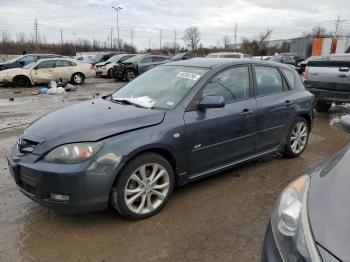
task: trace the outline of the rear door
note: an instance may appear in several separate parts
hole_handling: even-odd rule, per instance
[[[54,70],[55,64],[54,60],[44,60],[46,61],[39,62],[39,64],[34,67],[31,72],[31,76],[34,82],[37,83],[47,83],[51,81],[52,80],[56,80],[55,77]]]
[[[187,149],[187,153],[189,160],[190,172],[194,175],[212,168],[224,165],[245,157],[253,152],[254,148],[254,134],[256,130],[256,101],[251,92],[252,79],[249,66],[244,65],[223,70],[206,83],[193,102],[192,108],[185,113],[184,118],[186,127]],[[200,110],[195,106],[202,96],[224,96],[226,104],[225,107]]]
[[[288,89],[287,85],[278,68],[258,65],[254,66],[255,84],[255,94],[257,102],[257,106],[258,114],[257,118],[258,128],[255,140],[255,149],[256,153],[272,149],[280,145],[287,135],[290,127],[295,117],[294,108],[293,91]]]
[[[70,61],[66,60],[55,60],[55,64],[54,73],[55,79],[61,79],[65,81],[67,81],[71,80],[71,77],[73,74],[74,73],[72,64]]]

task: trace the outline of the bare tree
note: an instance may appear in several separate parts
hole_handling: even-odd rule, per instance
[[[265,41],[268,40],[271,35],[273,30],[268,28],[267,28],[266,32],[260,34],[258,42],[259,50],[260,55],[263,55],[263,50],[265,46]]]
[[[231,42],[228,36],[227,35],[223,37],[222,41],[225,49],[227,50],[228,48],[228,46]]]
[[[22,44],[24,44],[26,42],[26,38],[24,33],[19,33],[17,34],[16,35],[16,39],[17,43]]]
[[[312,28],[311,32],[305,32],[302,34],[303,36],[312,37],[320,37],[331,36],[332,34],[332,32],[327,32],[327,29],[324,27],[320,26],[316,26]]]
[[[6,43],[10,41],[11,40],[11,36],[9,32],[5,30],[4,29],[1,33],[1,37],[2,43]]]
[[[198,27],[197,26],[193,26],[186,29],[184,34],[183,39],[187,46],[188,46],[193,50],[191,51],[196,51],[198,45],[201,39],[200,36],[200,32]]]

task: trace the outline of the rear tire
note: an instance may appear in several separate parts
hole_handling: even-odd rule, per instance
[[[323,102],[317,102],[315,107],[316,111],[321,112],[328,112],[331,107],[331,104]]]
[[[175,179],[173,169],[169,162],[160,155],[152,153],[145,153],[131,160],[123,169],[119,174],[112,190],[110,198],[112,206],[119,212],[119,214],[130,220],[137,220],[147,218],[152,216],[159,212],[165,205],[168,201],[174,189]]]
[[[285,144],[284,148],[283,155],[289,158],[292,158],[297,157],[302,154],[306,147],[309,139],[310,128],[309,124],[307,120],[301,117],[297,117],[288,133],[286,146]]]
[[[19,77],[15,77],[12,82],[14,87],[16,88],[27,87],[31,86],[31,82],[30,81],[27,77],[23,76],[17,76]]]
[[[73,73],[71,80],[73,84],[79,85],[83,84],[85,80],[85,76],[81,73],[75,73],[74,75]]]

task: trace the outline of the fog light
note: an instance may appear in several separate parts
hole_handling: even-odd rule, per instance
[[[69,201],[70,197],[69,195],[65,195],[50,193],[50,198],[58,201]]]

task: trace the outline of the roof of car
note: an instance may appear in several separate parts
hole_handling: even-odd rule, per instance
[[[212,68],[217,66],[226,65],[249,64],[249,63],[265,65],[270,65],[277,66],[290,69],[291,68],[287,65],[280,63],[276,62],[259,60],[249,59],[226,58],[192,58],[194,59],[185,60],[181,60],[168,63],[166,65],[188,66],[208,68]]]

